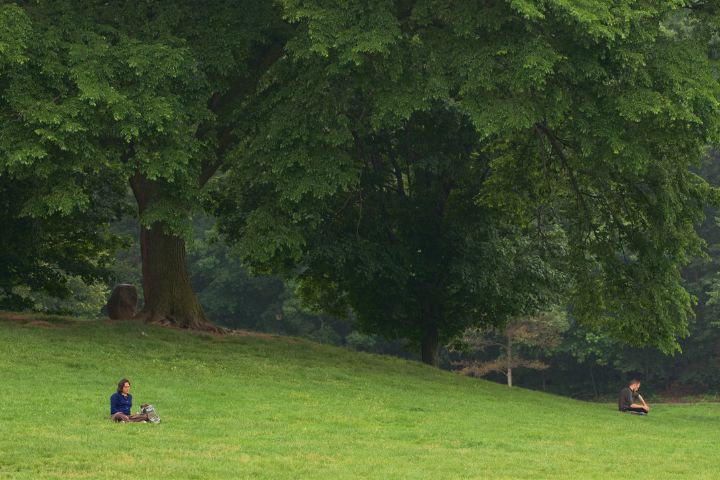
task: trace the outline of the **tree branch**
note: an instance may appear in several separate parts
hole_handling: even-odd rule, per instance
[[[397,191],[401,196],[405,197],[406,195],[404,187],[404,183],[402,177],[402,173],[396,158],[392,151],[392,146],[388,154],[392,165],[397,185]]]
[[[550,131],[545,122],[539,122],[535,124],[536,132],[544,134],[545,138],[547,138],[553,151],[560,160],[567,174],[576,196],[576,202],[579,208],[583,210],[585,214],[586,223],[591,226],[591,222],[589,209],[584,199],[584,194],[579,187],[574,171],[570,166],[566,155],[565,155],[562,142]]]
[[[246,74],[237,78],[234,84],[224,93],[217,91],[213,93],[208,103],[208,108],[218,117],[224,116],[227,112],[228,108],[239,99],[252,94],[257,87],[259,81],[284,54],[284,43],[278,43],[268,46],[264,53],[254,65],[249,68]],[[214,159],[204,159],[201,164],[201,172],[198,180],[201,187],[205,185],[225,162],[225,155],[235,142],[232,133],[232,126],[228,123],[217,132],[217,146]],[[196,138],[202,138],[213,129],[205,125],[199,125],[195,134]]]

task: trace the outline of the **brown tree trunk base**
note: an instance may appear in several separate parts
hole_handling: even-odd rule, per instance
[[[135,317],[146,322],[188,329],[219,332],[220,328],[215,326],[207,319],[199,302],[192,288],[186,266],[185,240],[175,235],[165,233],[164,228],[159,224],[154,224],[149,228],[142,228],[140,236],[143,267],[143,288],[145,300],[144,307]]]
[[[147,226],[140,226],[140,241],[144,302],[142,310],[136,314],[134,318],[145,322],[187,329],[199,330],[220,333],[223,329],[212,324],[206,317],[191,284],[187,266],[185,239],[170,231],[161,223],[157,222]],[[148,207],[160,197],[160,184],[148,179],[138,171],[129,181],[138,204],[138,211],[142,215]]]
[[[140,311],[133,319],[147,323],[166,327],[191,330],[214,333],[215,334],[230,334],[234,330],[224,327],[218,326],[203,318],[202,320],[198,319],[180,321],[176,318],[170,315],[155,313],[155,314],[144,311]]]
[[[439,369],[439,333],[436,327],[430,327],[423,336],[421,343],[421,356],[423,363],[431,365]]]

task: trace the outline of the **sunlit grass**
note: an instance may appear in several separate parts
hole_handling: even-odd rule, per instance
[[[41,321],[0,319],[0,478],[258,478],[288,479],[303,478],[528,478],[718,478],[720,463],[716,452],[720,433],[720,405],[657,405],[648,418],[621,414],[611,405],[591,404],[466,378],[402,360],[352,352],[296,339],[264,337],[216,336],[162,328],[131,322],[75,322],[47,317]],[[153,402],[163,419],[161,424],[114,424],[108,421],[108,400],[120,377],[130,377],[135,403]]]

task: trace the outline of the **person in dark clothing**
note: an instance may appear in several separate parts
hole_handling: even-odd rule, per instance
[[[627,386],[620,391],[618,405],[619,410],[623,412],[637,413],[647,415],[650,409],[650,407],[638,392],[641,382],[637,379],[632,379]]]
[[[117,390],[110,398],[110,410],[111,420],[118,422],[142,422],[150,420],[148,414],[141,414],[131,415],[132,401],[132,395],[129,393],[130,389],[130,382],[126,379],[122,379],[118,384]]]

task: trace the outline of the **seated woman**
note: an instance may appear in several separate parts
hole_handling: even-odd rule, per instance
[[[118,384],[117,392],[110,397],[110,410],[111,420],[118,422],[142,422],[150,420],[148,414],[141,414],[131,415],[132,401],[132,395],[129,393],[130,389],[130,382],[126,379],[122,379]]]

